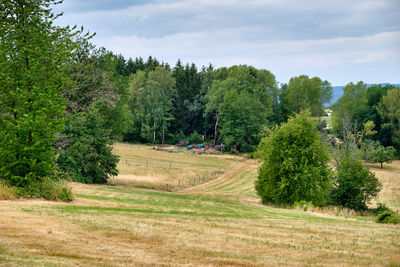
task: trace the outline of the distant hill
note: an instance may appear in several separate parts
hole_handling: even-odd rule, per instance
[[[329,103],[331,104],[335,103],[339,97],[340,98],[343,94],[343,88],[346,86],[332,86],[332,101]],[[398,87],[400,87],[400,84],[382,83],[379,84],[383,86],[388,85],[392,85]],[[370,86],[375,85],[377,84],[367,84],[367,86]]]

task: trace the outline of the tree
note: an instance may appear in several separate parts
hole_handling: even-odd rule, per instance
[[[343,125],[342,123],[344,118],[353,123],[357,122],[357,130],[361,130],[362,124],[369,120],[368,115],[369,109],[367,103],[368,103],[367,94],[367,88],[366,84],[361,81],[356,84],[350,83],[346,85],[343,89],[343,96],[339,98],[333,107],[334,112],[332,116],[332,127],[334,132],[339,136],[340,136],[343,130]]]
[[[388,91],[386,96],[383,96],[379,104],[378,109],[380,115],[387,121],[383,126],[391,129],[393,133],[392,139],[393,144],[398,152],[400,151],[400,88],[393,88]]]
[[[267,136],[263,138],[259,146],[258,154],[261,158],[263,162],[259,170],[259,174],[256,183],[256,190],[263,202],[283,203],[292,204],[297,201],[311,201],[316,205],[321,205],[326,202],[325,198],[328,194],[331,187],[331,171],[328,166],[329,156],[327,148],[323,142],[321,142],[319,131],[316,129],[315,120],[310,117],[310,112],[301,111],[301,113],[294,116],[289,117],[288,122],[275,127],[268,131]]]
[[[372,163],[380,163],[381,167],[380,166],[381,170],[383,167],[383,163],[386,162],[391,162],[395,157],[395,150],[392,146],[386,147],[382,146],[379,142],[375,141],[376,142],[372,141],[366,148],[365,150],[364,157],[367,162]]]
[[[138,71],[136,75],[130,80],[131,100],[131,105],[137,107],[135,114],[138,118],[140,126],[141,137],[148,142],[152,142],[155,143],[158,136],[161,136],[161,143],[164,143],[165,137],[168,127],[169,122],[174,119],[171,113],[172,105],[172,101],[175,94],[175,80],[172,76],[171,72],[161,67],[156,67],[154,71],[150,71],[147,76],[144,72]]]
[[[348,155],[342,159],[339,166],[337,166],[337,173],[334,182],[334,187],[331,194],[332,199],[334,204],[340,205],[355,210],[368,210],[367,203],[380,192],[382,185],[372,172],[366,167],[362,163],[359,159],[353,159]]]
[[[235,145],[239,151],[247,151],[251,152],[255,151],[256,147],[259,143],[261,138],[260,133],[267,123],[267,114],[261,102],[254,96],[245,91],[239,93],[235,90],[230,90],[225,96],[220,108],[221,115],[223,118],[221,134],[223,137],[224,144],[228,146]]]
[[[74,31],[68,27],[53,26],[53,22],[58,16],[53,14],[49,6],[58,1],[46,0],[29,1],[25,0],[6,0],[0,2],[0,148],[0,179],[5,179],[13,185],[23,187],[42,180],[54,171],[55,149],[51,146],[56,137],[56,133],[62,129],[64,121],[62,116],[65,106],[62,94],[68,86],[67,70],[68,66],[67,62],[73,58],[77,44],[71,40],[79,36],[82,31]]]
[[[59,154],[57,161],[59,168],[69,173],[73,180],[86,183],[106,183],[109,176],[117,174],[118,157],[112,154],[112,145],[115,139],[119,138],[123,133],[129,118],[127,106],[127,95],[125,85],[118,75],[116,76],[118,66],[121,67],[117,56],[103,49],[94,50],[90,43],[81,43],[79,52],[69,72],[70,79],[74,82],[72,88],[64,94],[67,103],[66,114],[66,124],[63,130],[58,136],[56,144]]]
[[[110,129],[105,129],[101,114],[95,108],[86,112],[80,112],[71,114],[66,123],[65,128],[59,138],[64,145],[59,150],[59,156],[56,161],[61,169],[68,172],[72,175],[73,180],[80,182],[89,184],[94,183],[99,184],[107,182],[109,175],[117,175],[118,171],[116,167],[119,160],[118,156],[112,154],[112,148],[113,140],[109,137]]]
[[[332,145],[331,149],[332,155],[335,161],[336,174],[333,180],[333,188],[330,196],[332,203],[338,205],[357,210],[364,210],[368,209],[367,204],[370,200],[378,194],[382,186],[379,181],[371,171],[367,167],[363,165],[360,159],[361,155],[360,147],[362,146],[364,137],[374,133],[373,129],[374,125],[371,121],[364,124],[364,130],[358,131],[357,123],[353,123],[347,118],[342,121],[343,128],[342,137],[342,142],[338,142],[334,139],[331,139]]]
[[[220,125],[222,124],[222,129],[220,133],[227,134],[221,138],[226,142],[237,145],[242,148],[241,152],[251,151],[253,147],[257,145],[259,138],[254,138],[253,129],[260,129],[264,126],[267,126],[273,118],[272,106],[273,106],[272,97],[273,91],[276,91],[276,83],[274,75],[266,70],[258,70],[253,67],[244,65],[242,66],[233,66],[229,68],[220,68],[215,73],[215,78],[206,95],[207,102],[205,110],[205,115],[214,114],[214,143],[216,143]],[[252,118],[251,123],[246,125],[241,125],[245,128],[235,129],[235,125],[239,125],[244,122],[246,117]],[[245,114],[237,109],[240,107],[249,112],[255,112],[259,118],[251,117],[251,113]],[[239,94],[245,98],[241,100],[238,98]],[[248,107],[242,106],[246,101]],[[248,126],[252,124],[252,131]],[[224,126],[229,128],[224,130]]]
[[[316,77],[309,78],[307,75],[302,75],[297,77],[291,78],[288,85],[282,86],[281,91],[281,97],[282,113],[286,120],[292,113],[297,113],[308,108],[313,116],[321,116],[323,112],[323,105],[331,100],[332,96],[332,87],[328,81],[322,81],[320,78]]]

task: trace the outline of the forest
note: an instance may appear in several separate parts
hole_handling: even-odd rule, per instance
[[[126,58],[104,48],[97,48],[90,42],[93,35],[82,28],[54,26],[59,15],[53,14],[49,5],[55,1],[37,1],[2,1],[0,5],[0,147],[0,180],[17,190],[22,196],[71,199],[69,189],[56,182],[62,177],[85,183],[106,183],[110,176],[118,175],[117,164],[120,158],[112,153],[112,146],[116,141],[151,144],[175,144],[182,140],[218,145],[223,144],[225,152],[230,152],[232,147],[250,157],[256,157],[263,161],[256,188],[264,202],[291,203],[298,201],[311,201],[316,205],[332,203],[360,210],[367,209],[366,203],[379,192],[380,186],[375,177],[362,165],[362,161],[383,163],[391,161],[400,154],[400,89],[392,85],[368,85],[361,81],[348,83],[343,89],[343,95],[331,106],[332,85],[319,77],[304,75],[293,77],[286,83],[278,82],[271,71],[246,65],[237,65],[226,67],[200,66],[177,59],[174,67],[153,57]],[[354,189],[351,194],[360,195],[359,201],[350,200],[347,185]],[[336,175],[327,165],[330,160],[336,162]],[[357,185],[350,185],[349,177],[359,177]],[[284,146],[288,154],[279,154]],[[333,111],[332,117],[327,117],[329,109]],[[47,191],[54,187],[57,193]],[[294,184],[292,178],[300,183]],[[366,192],[359,191],[366,187]]]

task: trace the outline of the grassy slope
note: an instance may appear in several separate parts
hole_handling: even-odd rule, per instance
[[[0,201],[0,265],[66,266],[77,265],[91,266],[130,265],[163,265],[168,266],[183,265],[196,266],[203,265],[212,266],[233,265],[250,266],[283,264],[288,265],[395,265],[400,263],[400,226],[375,224],[371,218],[346,218],[293,210],[261,206],[255,196],[253,185],[257,167],[256,162],[227,157],[211,158],[212,164],[221,164],[225,172],[212,181],[176,192],[155,191],[139,189],[128,186],[108,186],[72,184],[77,200],[69,204],[48,202],[37,200]],[[193,160],[189,154],[179,159],[183,155],[148,151],[153,159],[162,156],[178,164]],[[208,167],[206,163],[211,157],[201,156],[194,159],[200,160],[202,167],[195,171],[201,172]],[[154,175],[153,185],[159,182]],[[399,171],[394,164],[393,171]],[[192,170],[182,169],[183,173]],[[144,170],[141,175],[148,175]],[[135,153],[133,148],[129,153]]]

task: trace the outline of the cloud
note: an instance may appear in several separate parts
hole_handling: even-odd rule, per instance
[[[152,55],[171,64],[175,63],[178,58],[201,65],[206,65],[210,62],[218,66],[237,64],[250,64],[260,68],[267,68],[274,72],[280,81],[286,82],[291,76],[302,74],[320,75],[336,84],[347,82],[350,71],[356,78],[380,80],[390,78],[390,82],[398,82],[398,75],[391,74],[395,70],[399,71],[400,37],[400,2],[395,0],[365,0],[355,1],[339,0],[335,1],[325,0],[318,1],[310,0],[295,1],[287,0],[201,0],[107,1],[93,1],[65,0],[65,4],[59,7],[65,9],[65,14],[59,22],[61,24],[77,24],[97,33],[94,42],[126,57],[132,57]]]

